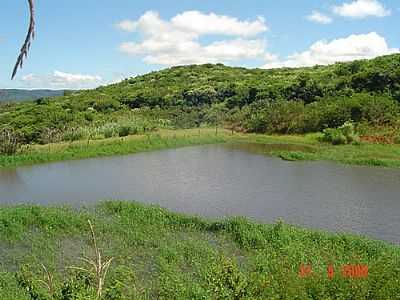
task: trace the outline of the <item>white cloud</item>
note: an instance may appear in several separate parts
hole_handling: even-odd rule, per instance
[[[97,86],[102,83],[102,78],[97,75],[91,75],[75,74],[67,73],[59,71],[54,71],[52,75],[41,75],[29,74],[21,77],[22,82],[30,87],[39,88],[64,89],[77,89],[92,88]]]
[[[127,54],[144,57],[144,61],[148,63],[166,65],[177,65],[197,63],[209,63],[235,61],[245,59],[264,58],[266,44],[263,39],[255,37],[268,30],[264,19],[259,17],[252,21],[243,21],[232,17],[213,14],[206,14],[196,11],[189,11],[179,14],[168,20],[162,20],[157,12],[148,11],[136,21],[130,21],[129,25],[125,22],[124,27],[131,28],[142,36],[142,40],[138,42],[124,42],[119,47],[120,51]],[[200,37],[214,35],[214,41],[207,44],[200,42]],[[217,39],[222,36],[231,37],[231,39]]]
[[[314,11],[309,15],[308,14],[307,19],[310,21],[321,24],[328,24],[332,23],[333,19],[328,16],[323,14],[318,11]]]
[[[264,56],[264,60],[270,62],[274,62],[279,60],[279,56],[274,54],[269,53],[265,53]]]
[[[322,40],[315,43],[307,50],[303,52],[291,55],[285,60],[281,61],[279,60],[273,61],[264,66],[266,68],[291,67],[322,65],[332,64],[336,62],[342,62],[360,59],[374,58],[375,57],[399,52],[399,49],[395,48],[390,48],[384,38],[375,32],[372,32],[367,34],[351,35],[345,38],[337,39],[330,41],[330,42]]]
[[[136,29],[137,23],[129,20],[124,20],[116,24],[116,27],[121,30],[129,32],[134,32]]]
[[[217,15],[213,13],[208,14],[204,14],[198,11],[187,11],[172,18],[171,23],[175,28],[185,31],[196,33],[200,35],[209,34],[216,34],[247,37],[252,36],[265,32],[268,29],[263,18],[259,17],[254,21],[241,21],[236,18],[221,15]]]
[[[333,12],[341,16],[355,18],[363,18],[372,16],[379,17],[383,17],[391,15],[391,11],[385,8],[384,5],[377,0],[357,0],[347,3],[343,3],[342,5],[333,7]]]

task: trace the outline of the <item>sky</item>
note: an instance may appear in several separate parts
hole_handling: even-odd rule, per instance
[[[10,80],[11,71],[27,29],[28,9],[26,0],[2,0],[0,12],[0,88],[24,88],[75,89],[90,88],[116,82],[126,78],[177,65],[209,63],[223,63],[227,65],[254,68],[294,67],[331,64],[340,61],[348,61],[400,52],[400,1],[394,0],[171,0],[36,0],[37,25],[35,38],[28,58],[14,80]]]

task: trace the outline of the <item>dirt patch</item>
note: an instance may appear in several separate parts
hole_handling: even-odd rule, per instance
[[[365,136],[360,136],[361,141],[369,143],[378,144],[394,144],[394,137],[377,135],[363,135]]]

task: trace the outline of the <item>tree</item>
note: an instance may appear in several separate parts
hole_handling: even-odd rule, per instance
[[[214,124],[215,126],[216,134],[218,134],[218,126],[222,125],[225,119],[225,117],[227,110],[225,103],[214,103],[208,110],[208,118],[209,122]]]
[[[30,13],[30,17],[28,31],[24,42],[21,48],[20,53],[18,57],[12,73],[11,79],[15,79],[14,78],[18,70],[18,68],[22,68],[24,59],[27,58],[28,53],[31,45],[32,40],[34,39],[35,33],[35,9],[34,0],[28,0],[29,7]]]

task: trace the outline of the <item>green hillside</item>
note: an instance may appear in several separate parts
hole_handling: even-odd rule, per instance
[[[140,128],[167,126],[177,128],[187,128],[216,123],[247,132],[292,133],[317,132],[329,127],[337,127],[350,120],[354,122],[376,127],[386,126],[397,128],[399,123],[400,83],[400,55],[396,54],[375,59],[308,68],[263,70],[228,67],[220,64],[195,65],[171,68],[127,79],[119,83],[90,90],[68,93],[64,96],[54,98],[50,101],[41,99],[34,102],[0,106],[0,126],[17,132],[25,142],[45,142],[43,136],[51,130],[57,131],[57,135],[79,128],[102,128],[122,122],[131,124],[140,119]],[[144,126],[143,122],[151,123]]]
[[[286,69],[275,69],[269,70],[257,69],[234,68],[221,65],[196,65],[172,68],[125,80],[121,83],[100,88],[95,91],[82,94],[82,96],[97,95],[105,95],[110,96],[115,100],[133,107],[139,107],[145,105],[158,105],[162,106],[179,105],[194,105],[209,104],[220,101],[228,101],[230,106],[243,105],[259,100],[272,99],[299,100],[310,103],[326,96],[349,95],[355,92],[369,92],[386,93],[400,101],[400,55],[396,54],[375,59],[348,63],[340,63],[329,66],[318,66],[310,68]]]

